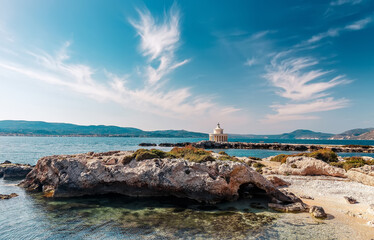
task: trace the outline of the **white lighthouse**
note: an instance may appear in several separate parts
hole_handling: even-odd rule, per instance
[[[228,134],[224,134],[223,131],[224,129],[221,128],[219,123],[218,123],[216,128],[213,131],[213,133],[209,134],[209,139],[210,141],[221,142],[227,142],[228,140]]]

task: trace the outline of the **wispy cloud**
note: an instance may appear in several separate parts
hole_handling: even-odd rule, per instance
[[[274,87],[282,89],[276,93],[285,98],[297,101],[302,100],[316,99],[328,95],[325,91],[338,85],[349,82],[341,75],[335,77],[328,81],[321,81],[322,78],[332,71],[324,71],[320,69],[307,71],[307,69],[318,64],[318,61],[314,59],[302,57],[298,58],[289,58],[278,62],[276,56],[267,68],[268,73],[265,76]]]
[[[130,22],[133,25],[141,39],[140,49],[143,55],[144,56],[148,57],[150,63],[154,61],[158,61],[158,67],[154,67],[150,64],[146,67],[146,72],[149,84],[152,85],[163,79],[162,78],[176,68],[181,66],[189,62],[188,59],[177,62],[175,59],[174,54],[178,46],[180,38],[180,29],[179,25],[180,19],[180,15],[175,3],[170,9],[168,13],[166,13],[162,22],[156,22],[156,21],[148,10],[138,10],[140,18],[139,20],[135,20],[131,19]]]
[[[355,22],[346,26],[345,29],[350,30],[360,30],[366,27],[372,20],[370,17],[366,17],[368,18],[365,18],[361,20]]]
[[[283,121],[298,120],[303,120],[318,119],[317,116],[310,115],[310,113],[313,113],[329,111],[347,107],[350,102],[346,99],[335,99],[331,97],[327,97],[329,98],[324,98],[315,100],[310,102],[302,103],[290,103],[282,105],[272,105],[271,108],[277,113],[275,114],[266,116],[265,122],[269,122],[271,123]]]
[[[72,63],[68,49],[71,43],[66,41],[56,54],[51,54],[44,52],[31,52],[21,54],[24,59],[16,63],[0,58],[0,69],[20,74],[28,78],[45,82],[52,85],[61,86],[99,101],[109,101],[117,103],[127,108],[173,118],[190,119],[200,116],[211,116],[216,112],[228,114],[240,110],[229,106],[219,106],[211,101],[211,97],[195,96],[188,87],[175,89],[161,88],[161,79],[168,73],[185,64],[188,60],[174,61],[174,52],[177,48],[180,34],[179,25],[179,15],[174,6],[166,16],[163,22],[157,23],[147,10],[139,12],[140,18],[138,22],[132,21],[141,39],[141,53],[148,58],[145,68],[148,72],[142,88],[129,88],[127,83],[132,80],[130,75],[120,76],[110,72],[97,70],[86,64]],[[149,63],[158,60],[161,64],[156,68],[152,68]],[[106,76],[103,80],[102,74]]]
[[[338,6],[347,4],[354,5],[358,4],[362,2],[362,0],[333,0],[335,1],[331,1],[330,4],[332,6]]]
[[[355,31],[360,30],[364,28],[372,21],[371,17],[367,17],[365,18],[357,21],[346,25],[345,27],[332,28],[325,32],[320,33],[313,36],[305,42],[308,44],[316,43],[317,42],[329,37],[335,37],[339,36],[342,32],[347,31]],[[304,45],[306,44],[301,44]]]
[[[313,113],[333,110],[346,107],[349,101],[345,99],[335,99],[329,96],[331,94],[327,91],[339,85],[349,83],[345,76],[341,75],[330,77],[330,80],[325,80],[333,72],[320,69],[313,69],[319,62],[312,58],[307,58],[303,57],[295,58],[290,57],[282,59],[286,54],[282,53],[275,56],[271,62],[271,65],[267,67],[267,73],[265,77],[276,89],[276,94],[291,101],[285,104],[275,104],[270,107],[277,113],[266,116],[265,122],[273,122],[291,120],[297,120],[314,119],[318,117],[309,114]]]

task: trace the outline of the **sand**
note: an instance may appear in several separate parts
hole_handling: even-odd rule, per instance
[[[327,219],[322,221],[330,221],[328,223],[348,225],[357,232],[357,239],[374,239],[374,227],[368,225],[368,221],[374,221],[374,208],[370,211],[370,204],[374,204],[374,187],[340,178],[323,176],[285,176],[275,175],[291,183],[291,186],[285,188],[292,192],[298,196],[308,196],[314,198],[314,200],[302,198],[304,202],[310,205],[322,206],[328,215]],[[355,204],[349,204],[344,198],[344,196],[349,196],[354,198],[359,202]]]

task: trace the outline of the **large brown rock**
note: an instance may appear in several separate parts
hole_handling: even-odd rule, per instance
[[[52,156],[41,158],[35,167],[20,185],[30,190],[37,190],[45,192],[45,196],[56,197],[66,197],[114,193],[137,197],[158,196],[173,196],[192,199],[202,202],[215,203],[220,201],[237,199],[240,194],[249,194],[245,191],[261,189],[277,200],[286,203],[292,202],[292,200],[274,187],[272,183],[243,163],[227,161],[215,161],[200,163],[191,162],[183,159],[151,159],[139,161],[128,159],[132,152],[118,152],[113,152],[97,154],[92,153],[73,155]]]
[[[365,165],[359,168],[353,168],[349,170],[348,170],[347,174],[349,179],[362,183],[366,185],[374,186],[374,165]]]
[[[304,175],[302,176],[311,175],[322,175],[347,178],[346,172],[344,169],[332,166],[320,160],[311,157],[299,156],[296,157],[288,157],[285,163],[280,166],[278,170],[279,174],[288,175]]]

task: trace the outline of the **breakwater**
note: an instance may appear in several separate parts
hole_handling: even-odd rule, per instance
[[[162,143],[158,144],[152,143],[140,143],[139,146],[146,147],[156,146],[163,147],[182,147],[190,145],[194,147],[206,149],[260,149],[269,150],[292,151],[315,151],[321,149],[330,149],[335,152],[347,152],[370,153],[374,153],[374,146],[356,145],[329,145],[307,144],[297,144],[275,143],[258,143],[236,142],[223,142],[203,141],[198,142],[193,142],[171,143]]]

